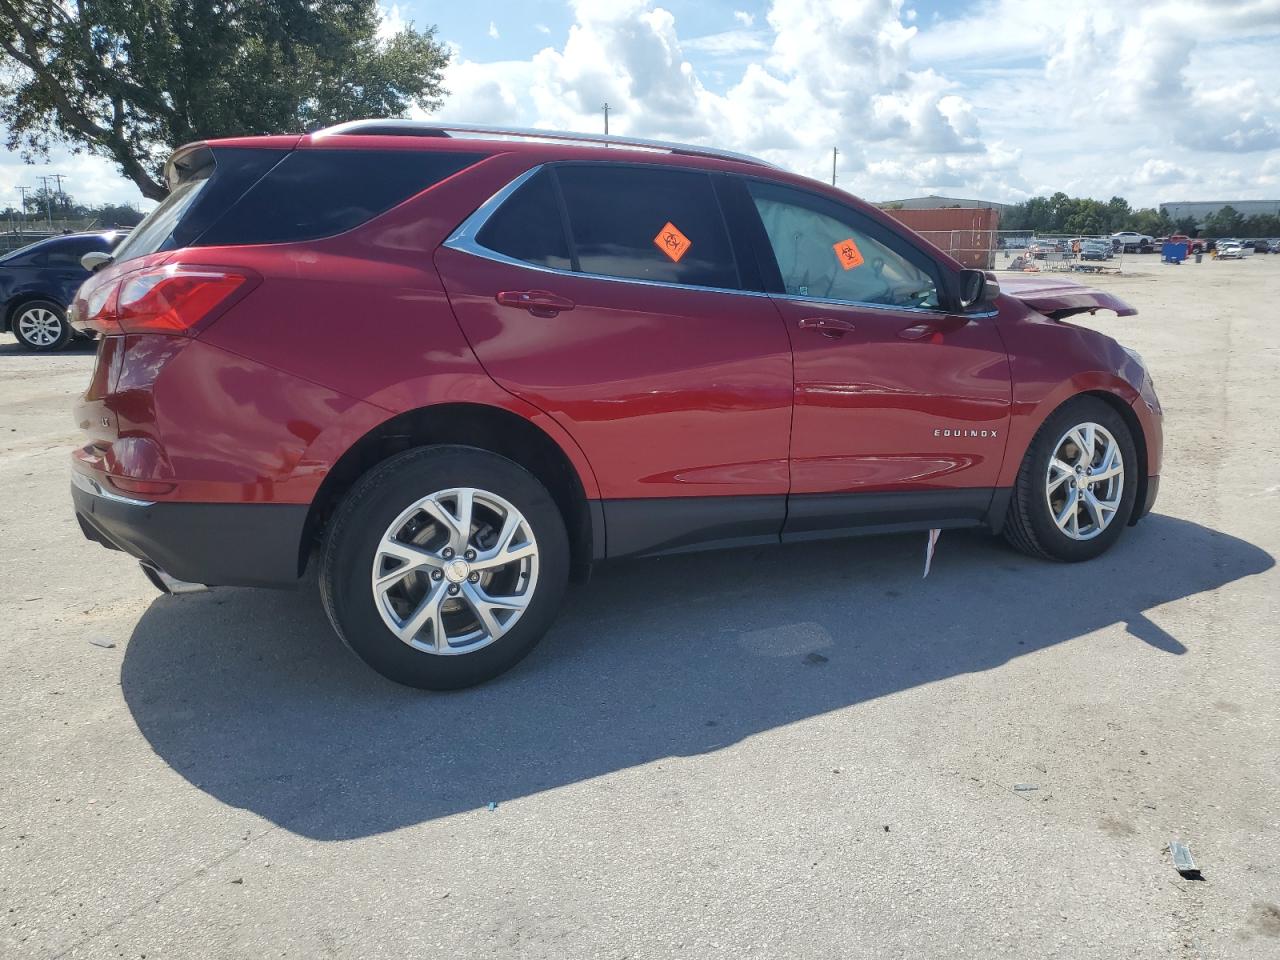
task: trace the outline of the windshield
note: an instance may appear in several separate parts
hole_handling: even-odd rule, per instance
[[[114,262],[120,262],[155,252],[163,246],[184,214],[210,179],[206,175],[182,181],[173,190],[133,231],[120,245],[114,253]]]

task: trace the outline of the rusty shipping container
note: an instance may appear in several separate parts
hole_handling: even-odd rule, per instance
[[[980,269],[990,269],[994,267],[999,217],[998,210],[991,208],[938,208],[934,209],[884,209],[886,213],[968,267]]]

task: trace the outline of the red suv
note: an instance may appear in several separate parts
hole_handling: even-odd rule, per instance
[[[1162,457],[1161,411],[1141,358],[1106,336],[1062,321],[1085,310],[1135,311],[1101,291],[1043,278],[1004,281],[964,267],[885,215],[847,194],[747,157],[701,148],[609,137],[365,120],[311,134],[203,142],[178,149],[167,168],[171,193],[78,291],[72,322],[102,335],[94,375],[77,411],[86,441],[73,455],[74,507],[87,537],[136,556],[156,584],[175,591],[203,585],[293,586],[314,560],[325,607],[338,634],[376,671],[425,689],[461,687],[494,677],[526,655],[552,623],[568,580],[605,558],[932,528],[986,527],[1033,556],[1076,562],[1100,554],[1153,506]]]

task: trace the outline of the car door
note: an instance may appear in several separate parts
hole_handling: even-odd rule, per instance
[[[109,249],[107,242],[100,237],[66,237],[49,243],[45,252],[44,269],[44,281],[50,295],[65,307],[71,303],[77,289],[89,275],[80,262],[80,258],[88,252]]]
[[[555,418],[583,449],[603,493],[609,555],[667,550],[709,541],[777,540],[785,514],[792,393],[791,349],[787,333],[752,264],[736,256],[711,172],[653,164],[568,162],[543,165],[521,176],[464,223],[434,258],[456,315],[482,366],[500,385]]]
[[[786,324],[794,352],[795,404],[791,443],[791,495],[785,536],[794,539],[860,527],[947,526],[977,522],[987,514],[1002,461],[1011,404],[1010,366],[993,315],[966,315],[950,304],[950,286],[943,267],[915,243],[855,207],[795,186],[745,177],[741,182],[759,223],[753,232],[765,281]]]

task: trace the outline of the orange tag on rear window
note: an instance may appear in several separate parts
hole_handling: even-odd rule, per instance
[[[691,242],[681,231],[668,221],[653,240],[656,246],[674,262],[678,262],[691,246]]]
[[[863,264],[864,260],[854,240],[850,238],[832,245],[836,255],[844,270],[852,269]]]

